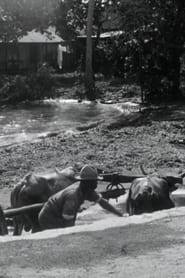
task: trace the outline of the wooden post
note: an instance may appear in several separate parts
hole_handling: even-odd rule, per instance
[[[2,208],[0,205],[0,234],[1,236],[4,235],[8,234],[8,231],[5,219],[5,216]]]

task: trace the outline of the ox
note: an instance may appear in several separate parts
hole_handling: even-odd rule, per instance
[[[11,208],[18,208],[24,206],[26,206],[37,203],[43,203],[47,201],[50,196],[67,187],[75,182],[76,169],[73,167],[69,167],[60,171],[56,168],[54,173],[48,174],[37,174],[33,172],[26,174],[20,182],[16,184],[11,192],[11,198],[10,200],[11,204]],[[28,212],[22,215],[16,216],[14,218],[14,235],[21,235],[23,228],[27,231],[31,230],[33,232],[39,231],[38,216],[39,210],[36,211]]]
[[[132,183],[129,189],[128,195],[126,203],[126,209],[130,216],[131,215],[144,213],[148,213],[159,210],[174,208],[174,204],[170,198],[170,193],[178,188],[178,185],[183,183],[183,178],[185,175],[184,173],[180,175],[163,175],[155,174],[140,178],[136,178]]]

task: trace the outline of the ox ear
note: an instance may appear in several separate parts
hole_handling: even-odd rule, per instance
[[[80,172],[83,167],[82,163],[78,162],[76,162],[73,167],[73,168],[76,172]]]
[[[55,168],[55,172],[58,174],[60,174],[60,170],[56,167]]]

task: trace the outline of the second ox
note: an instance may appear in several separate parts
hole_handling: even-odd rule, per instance
[[[130,216],[131,215],[145,213],[149,213],[154,211],[173,208],[174,204],[170,197],[170,193],[178,188],[178,186],[183,184],[183,178],[185,175],[185,173],[178,175],[166,174],[168,175],[162,175],[158,174],[152,174],[145,177],[135,179],[130,186],[126,203],[126,209]]]
[[[47,201],[50,196],[72,184],[76,181],[75,177],[76,173],[76,169],[73,167],[69,167],[60,171],[57,169],[53,172],[49,174],[37,174],[33,172],[26,174],[20,182],[16,184],[11,192],[11,208],[17,208],[37,203],[43,203]],[[20,215],[14,217],[14,235],[21,235],[23,228],[27,231],[32,230],[33,233],[39,230],[38,221],[38,215],[39,211],[32,211],[24,214]]]

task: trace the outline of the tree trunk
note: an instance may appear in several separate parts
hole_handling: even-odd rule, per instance
[[[86,60],[85,79],[85,87],[87,99],[92,100],[93,100],[97,97],[95,95],[95,91],[94,76],[92,66],[92,29],[94,10],[95,0],[89,0],[88,7],[87,27],[87,31],[86,50]]]
[[[172,68],[171,72],[172,88],[172,93],[173,99],[178,99],[182,97],[182,95],[180,89],[180,54],[176,51],[175,50],[172,54],[172,63],[171,68]]]
[[[174,22],[173,35],[173,41],[171,42],[172,46],[175,43],[174,47],[172,47],[170,55],[171,59],[171,67],[170,78],[172,82],[172,91],[173,99],[179,99],[182,97],[182,93],[180,89],[180,71],[181,67],[180,58],[182,54],[184,51],[184,38],[185,40],[184,34],[184,30],[185,26],[184,22],[185,10],[185,1],[181,0],[177,0],[173,2],[175,2],[176,10],[176,18]]]

